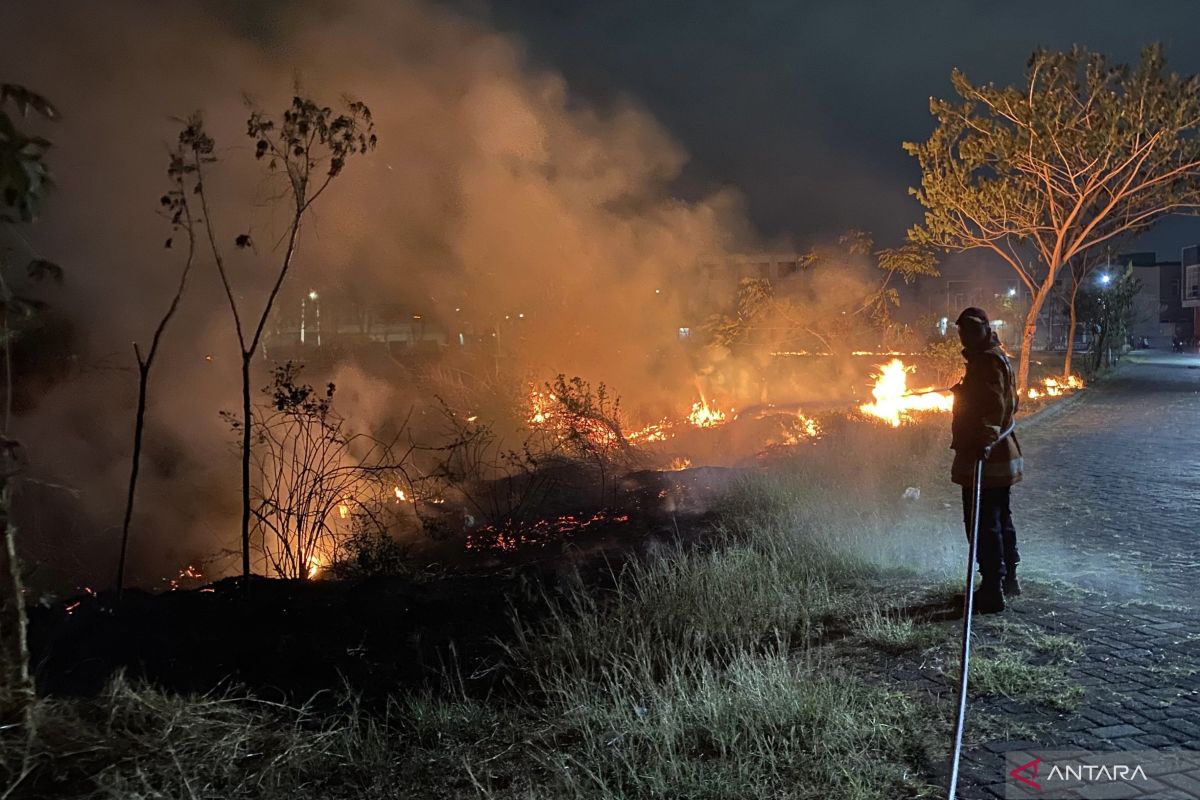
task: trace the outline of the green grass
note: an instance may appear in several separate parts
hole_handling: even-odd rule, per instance
[[[1060,711],[1077,711],[1083,699],[1083,688],[1073,682],[1062,664],[1034,664],[1024,652],[1004,650],[998,652],[978,653],[971,658],[968,690],[979,695],[996,695],[1044,705]]]
[[[874,609],[856,618],[854,625],[855,634],[864,642],[887,653],[896,654],[922,650],[941,644],[953,636],[955,630],[945,626],[940,626],[903,617],[897,613],[878,609]]]
[[[722,545],[708,551],[676,548],[627,565],[607,591],[580,589],[546,602],[551,612],[535,623],[516,620],[503,665],[512,688],[489,698],[399,691],[385,711],[363,712],[347,697],[341,714],[321,715],[244,698],[172,696],[118,682],[103,698],[39,702],[40,723],[31,739],[0,731],[0,766],[21,778],[20,791],[83,798],[240,798],[351,797],[671,799],[724,800],[764,797],[846,800],[931,796],[927,731],[940,730],[947,718],[927,693],[905,693],[826,641],[831,625],[860,643],[892,653],[917,653],[946,639],[951,628],[904,618],[883,608],[900,600],[900,576],[941,569],[942,554],[961,550],[955,519],[942,525],[899,498],[925,463],[910,456],[935,440],[926,431],[899,429],[887,453],[879,453],[879,432],[852,432],[820,462],[746,480],[721,503],[717,525]],[[1047,671],[983,658],[981,692],[1064,691]]]

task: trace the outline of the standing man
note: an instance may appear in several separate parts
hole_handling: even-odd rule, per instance
[[[973,497],[974,468],[987,446],[996,443],[1001,433],[1012,424],[1019,404],[1014,372],[984,311],[971,306],[962,312],[956,322],[966,364],[965,377],[953,389],[955,400],[953,409],[951,449],[955,451],[951,480],[962,487],[963,512],[969,538]],[[1010,488],[1023,478],[1023,457],[1015,435],[1011,434],[993,448],[984,466],[980,505],[977,559],[982,579],[981,587],[975,592],[974,609],[979,613],[995,613],[1005,610],[1005,597],[1021,594],[1015,571],[1019,556],[1010,508]]]

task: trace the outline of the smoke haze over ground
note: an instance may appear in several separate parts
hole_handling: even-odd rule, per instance
[[[543,380],[560,372],[610,384],[630,408],[657,411],[688,396],[702,367],[685,355],[675,331],[682,314],[679,285],[698,261],[758,246],[732,189],[684,203],[670,190],[687,157],[665,129],[630,100],[599,110],[578,102],[560,76],[528,67],[519,42],[458,14],[420,2],[357,2],[334,9],[277,4],[253,27],[225,4],[180,6],[126,1],[106,4],[22,5],[7,11],[5,78],[48,96],[62,111],[63,122],[46,127],[58,189],[26,242],[13,242],[18,258],[35,253],[61,263],[68,279],[49,299],[75,333],[61,380],[41,383],[19,426],[39,476],[77,492],[75,500],[46,503],[59,489],[37,488],[30,528],[64,532],[39,555],[77,560],[80,572],[96,573],[95,554],[114,552],[125,482],[136,379],[130,341],[146,343],[177,279],[181,248],[163,249],[169,226],[156,213],[166,182],[166,151],[186,114],[202,109],[220,160],[207,184],[220,236],[251,233],[255,250],[227,253],[245,314],[254,318],[275,265],[287,212],[245,138],[246,98],[271,114],[287,105],[297,82],[304,94],[333,105],[345,92],[372,107],[380,143],[376,153],[352,161],[308,221],[289,288],[333,287],[350,298],[379,299],[455,328],[494,332],[513,346],[520,372]],[[183,309],[170,330],[151,385],[149,431],[133,550],[136,576],[145,583],[197,555],[231,545],[236,527],[236,463],[227,426],[216,412],[237,407],[237,345],[211,260],[202,250]],[[335,374],[346,413],[364,428],[382,424],[411,405],[411,387],[343,365]],[[838,274],[822,292],[861,291],[861,281]],[[266,39],[246,32],[271,29]]]

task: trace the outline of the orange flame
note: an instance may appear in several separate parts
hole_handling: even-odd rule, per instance
[[[669,437],[669,430],[670,424],[665,419],[661,422],[652,424],[631,432],[627,436],[628,442],[658,442],[667,440]]]
[[[899,427],[903,422],[911,419],[912,412],[949,412],[953,406],[953,394],[923,390],[918,394],[911,393],[907,386],[907,375],[915,368],[907,366],[898,358],[880,366],[872,392],[875,401],[859,406],[861,411],[886,421],[894,427]]]
[[[1086,386],[1083,379],[1075,375],[1069,375],[1064,378],[1047,377],[1042,379],[1040,387],[1028,387],[1027,394],[1028,399],[1037,399],[1044,396],[1056,397],[1071,393]]]
[[[710,405],[704,397],[698,401],[694,403],[688,416],[688,421],[694,426],[703,428],[716,427],[726,422],[726,413]]]

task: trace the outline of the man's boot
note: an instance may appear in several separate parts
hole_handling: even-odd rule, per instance
[[[1016,564],[1011,564],[1006,566],[1006,574],[1002,586],[1004,596],[1009,598],[1021,595],[1021,588],[1016,573]]]
[[[973,607],[975,614],[989,614],[1003,612],[1005,608],[1004,594],[999,580],[985,578],[979,589],[974,592]]]

